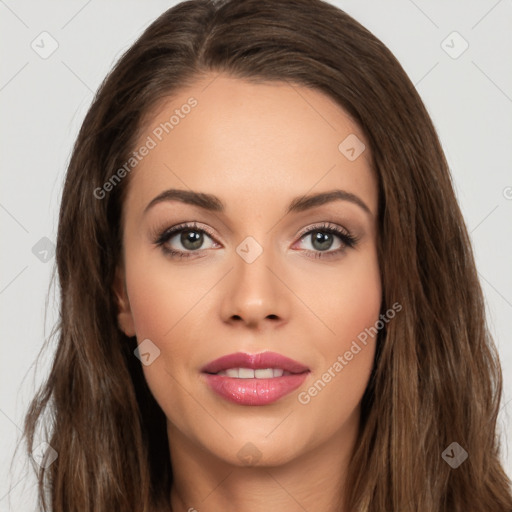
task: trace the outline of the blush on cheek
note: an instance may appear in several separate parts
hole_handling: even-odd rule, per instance
[[[380,276],[378,269],[378,264],[375,257],[359,272],[354,274],[354,281],[347,286],[350,291],[350,304],[346,306],[351,310],[353,320],[351,323],[352,333],[354,336],[354,330],[358,331],[355,335],[367,328],[374,325],[377,321],[379,317],[382,300],[382,292]]]
[[[169,332],[183,314],[180,307],[176,304],[176,291],[168,290],[169,286],[161,281],[155,283],[148,272],[140,272],[129,277],[127,281],[128,289],[128,294],[130,298],[130,306],[137,336],[151,339],[153,337],[157,339],[161,338]]]
[[[375,325],[379,318],[380,306],[380,301],[372,300],[370,297],[367,303],[354,304],[350,309],[346,310],[347,315],[345,324],[343,330],[343,340],[348,344],[347,349],[350,345],[352,340],[356,340],[359,336],[364,337],[363,333],[368,333],[368,330]]]

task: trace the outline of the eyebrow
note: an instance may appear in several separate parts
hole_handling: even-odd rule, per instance
[[[187,190],[175,189],[169,189],[164,191],[149,202],[144,211],[144,214],[155,205],[163,202],[172,201],[177,201],[195,206],[207,210],[215,212],[224,212],[226,208],[223,202],[217,196],[210,194]],[[354,194],[340,189],[330,191],[302,196],[294,198],[290,203],[285,214],[300,212],[325,204],[340,200],[350,202],[358,206],[371,216],[373,216],[371,211],[364,201]]]

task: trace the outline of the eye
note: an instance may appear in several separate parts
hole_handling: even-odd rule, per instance
[[[193,255],[189,253],[199,252],[201,250],[211,248],[215,245],[208,247],[203,246],[206,239],[212,240],[212,234],[205,228],[199,228],[195,222],[191,224],[185,224],[174,226],[160,233],[154,242],[157,245],[161,247],[164,252],[172,257],[181,258],[188,258]]]
[[[338,256],[349,248],[355,247],[359,238],[355,236],[335,225],[324,223],[324,224],[310,228],[304,233],[302,233],[300,241],[309,241],[309,248],[306,248],[306,252],[317,258],[322,258]],[[334,250],[330,250],[334,244],[335,246]]]

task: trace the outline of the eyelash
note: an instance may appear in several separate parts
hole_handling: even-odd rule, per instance
[[[299,241],[312,233],[319,232],[333,234],[339,238],[342,244],[342,247],[333,251],[317,251],[305,250],[306,253],[314,253],[314,258],[328,258],[337,256],[348,248],[354,248],[359,241],[359,237],[352,235],[338,227],[328,223],[324,223],[312,227],[299,235]],[[161,248],[163,252],[172,258],[181,259],[193,257],[192,254],[199,252],[201,250],[191,251],[180,251],[170,248],[165,245],[173,236],[184,231],[190,231],[207,234],[210,238],[214,239],[214,235],[209,229],[201,228],[195,223],[185,223],[166,229],[156,236],[154,244]]]

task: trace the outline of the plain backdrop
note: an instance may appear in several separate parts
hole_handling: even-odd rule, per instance
[[[53,254],[62,184],[74,139],[97,87],[117,59],[157,16],[178,2],[170,1],[0,0],[1,69],[0,74],[1,148],[0,222],[2,233],[0,300],[2,339],[0,413],[0,510],[36,511],[34,480],[21,453],[13,458],[28,401],[48,371],[51,353],[44,356],[35,372],[35,359],[57,316],[57,304],[51,295],[46,322],[44,315],[49,282],[55,261]],[[427,0],[333,0],[384,42],[396,56],[416,86],[437,128],[452,171],[455,188],[471,237],[486,302],[489,325],[500,352],[504,375],[504,394],[499,421],[502,437],[502,453],[507,471],[512,476],[511,432],[512,394],[512,258],[512,66],[512,2],[508,0]]]

